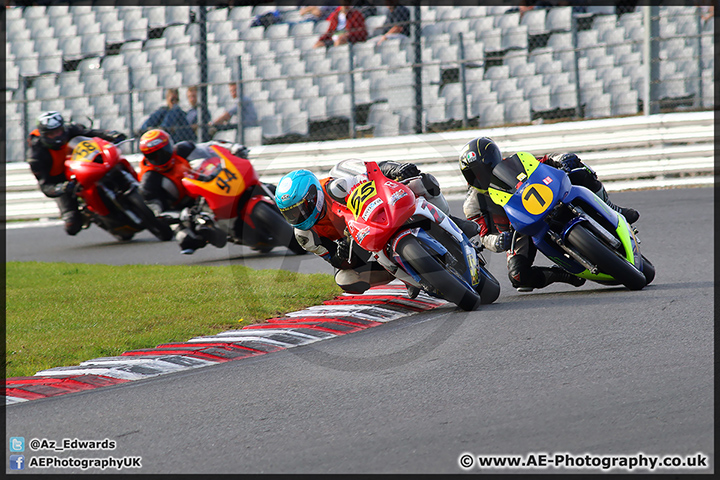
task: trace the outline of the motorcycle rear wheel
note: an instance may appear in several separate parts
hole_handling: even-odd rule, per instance
[[[168,241],[173,239],[173,233],[171,227],[157,218],[151,209],[147,206],[138,190],[134,189],[127,196],[129,207],[142,221],[142,225],[146,228],[161,241]]]
[[[567,234],[567,240],[570,245],[576,248],[578,252],[599,268],[604,273],[608,274],[631,290],[641,290],[647,283],[646,276],[626,260],[622,258],[581,225],[577,225]]]
[[[441,294],[444,299],[456,304],[460,308],[467,311],[475,309],[482,301],[478,293],[462,284],[458,279],[447,271],[441,263],[422,246],[414,236],[408,234],[398,242],[396,252],[415,270],[425,283],[431,286]]]

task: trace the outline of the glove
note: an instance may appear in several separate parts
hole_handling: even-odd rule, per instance
[[[413,163],[399,163],[392,161],[388,161],[386,162],[381,162],[380,168],[385,176],[396,181],[400,181],[420,175],[419,169]]]
[[[411,163],[403,163],[394,171],[394,175],[395,179],[399,181],[418,176],[420,175],[420,171],[417,166]]]
[[[549,154],[544,157],[544,163],[564,171],[568,173],[573,170],[584,166],[578,156],[573,153],[564,153],[566,154],[552,153],[554,154]]]
[[[495,243],[495,248],[496,252],[501,252],[509,250],[511,246],[513,234],[511,231],[505,231],[498,234]]]
[[[106,134],[110,137],[110,141],[115,144],[117,144],[127,139],[127,137],[125,134],[113,130],[109,132]]]
[[[244,145],[235,143],[231,146],[230,150],[231,154],[237,157],[248,159],[249,157],[249,150]]]
[[[349,243],[346,238],[343,238],[335,241],[337,247],[335,255],[331,259],[330,263],[336,268],[347,268],[349,264],[350,251],[350,247]]]

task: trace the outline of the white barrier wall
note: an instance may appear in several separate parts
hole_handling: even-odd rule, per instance
[[[324,176],[335,163],[346,158],[360,158],[364,160],[392,160],[416,163],[422,171],[434,174],[446,195],[462,194],[467,188],[456,161],[460,149],[466,142],[478,136],[492,137],[506,154],[525,150],[538,156],[552,152],[575,152],[596,171],[609,190],[671,186],[712,184],[714,172],[714,111],[627,117],[552,124],[447,132],[430,134],[253,147],[249,153],[262,181],[275,184],[282,175],[299,168],[305,168]],[[6,220],[57,218],[58,212],[55,202],[41,194],[27,163],[7,163],[6,188]],[[139,159],[137,155],[129,155],[128,159],[136,166]]]

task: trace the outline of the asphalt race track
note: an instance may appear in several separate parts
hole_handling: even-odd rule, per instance
[[[141,457],[141,469],[121,470],[128,473],[519,473],[604,473],[601,468],[561,470],[551,466],[495,469],[477,466],[477,456],[499,455],[555,459],[557,454],[570,454],[578,465],[610,457],[708,456],[703,469],[657,469],[653,473],[714,473],[714,215],[714,193],[712,187],[613,193],[613,202],[638,208],[641,249],[657,268],[656,280],[640,292],[588,283],[578,289],[560,283],[532,293],[519,293],[510,287],[502,255],[486,253],[493,273],[501,281],[502,293],[496,302],[468,314],[447,306],[333,339],[255,357],[94,390],[10,405],[6,407],[7,436],[44,439],[114,440],[115,450],[25,452],[26,458],[43,455],[66,458]],[[264,258],[236,245],[221,250],[210,246],[191,256],[181,256],[176,244],[158,242],[145,231],[123,245],[95,226],[70,238],[58,227],[7,229],[6,260],[121,264],[138,263],[222,265],[239,262],[255,268],[281,268],[303,272],[330,272],[330,267],[314,256],[285,257],[283,248]],[[34,473],[81,473],[80,469],[49,468]],[[467,470],[458,464],[462,453],[476,458]],[[647,468],[635,467],[633,473],[650,473]],[[460,202],[454,201],[451,208],[459,214]]]

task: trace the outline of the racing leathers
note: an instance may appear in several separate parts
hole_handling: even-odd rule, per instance
[[[183,141],[176,144],[173,150],[172,161],[168,162],[169,168],[165,166],[157,167],[143,158],[140,163],[140,193],[157,216],[162,211],[171,210],[179,210],[194,203],[194,199],[189,196],[181,181],[183,176],[192,169],[187,158],[195,148],[195,144],[190,141]]]
[[[463,211],[468,219],[478,224],[480,228],[479,239],[484,247],[494,252],[507,251],[508,276],[512,286],[520,291],[530,291],[536,288],[542,288],[554,282],[561,282],[581,286],[586,280],[570,274],[559,268],[533,266],[537,249],[529,236],[515,233],[514,242],[509,220],[503,208],[492,201],[487,195],[469,186],[463,206]],[[615,206],[609,201],[607,192],[593,170],[581,162],[575,154],[549,154],[537,160],[543,163],[566,171],[573,184],[585,186],[593,192],[613,209],[623,214],[631,224],[638,220],[639,215],[634,209]]]
[[[43,194],[50,198],[54,198],[58,206],[66,233],[70,235],[75,235],[82,229],[84,222],[83,215],[79,212],[79,208],[75,190],[77,186],[75,182],[66,178],[65,173],[65,161],[72,152],[67,142],[62,146],[56,150],[49,149],[41,142],[39,129],[34,129],[29,136],[30,153],[27,161],[34,175]],[[64,124],[67,141],[77,136],[98,137],[111,142],[123,140],[126,136],[118,132],[93,129],[89,129],[82,125],[73,123]]]
[[[298,242],[304,249],[321,257],[334,267],[336,283],[346,292],[361,294],[372,286],[385,285],[396,278],[376,262],[370,260],[370,253],[357,246],[352,241],[343,216],[336,212],[338,208],[344,208],[347,196],[354,186],[367,180],[366,173],[339,177],[327,177],[319,180],[324,192],[325,202],[323,206],[323,212],[315,225],[308,230],[293,229]],[[421,173],[414,164],[384,161],[377,163],[384,176],[397,181],[418,177],[407,185],[417,194],[423,196],[447,214],[449,207],[441,192],[436,179],[430,175]],[[472,222],[451,216],[469,237],[477,235],[479,229]],[[408,292],[412,299],[418,294],[419,290],[409,284]]]

